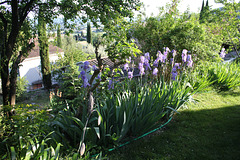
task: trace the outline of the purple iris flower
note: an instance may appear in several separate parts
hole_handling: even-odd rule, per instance
[[[150,63],[149,65],[149,60],[145,58],[144,64],[143,65],[145,66],[146,72],[149,68],[151,71]]]
[[[188,67],[192,67],[193,63],[191,56],[192,55],[188,55],[187,58],[187,65]]]
[[[86,88],[86,87],[91,85],[88,83],[88,79],[87,79],[85,71],[81,71],[81,73],[80,71],[81,77],[83,81],[83,87]]]
[[[153,73],[154,76],[157,76],[158,70],[157,68],[154,68]]]
[[[97,68],[96,65],[93,65],[92,68],[94,72]]]
[[[146,55],[144,55],[146,59],[150,60],[150,55],[148,51],[147,53],[144,54]]]
[[[89,68],[90,63],[87,61],[85,61],[84,64],[83,69],[86,70]]]
[[[145,61],[145,57],[144,56],[140,56],[141,63],[144,63]]]
[[[128,74],[128,78],[131,79],[133,78],[133,71],[129,71]]]
[[[167,47],[164,47],[165,52],[164,53],[165,59],[166,59],[168,54],[170,51],[171,50]]]
[[[170,49],[167,47],[165,48],[166,52],[170,52]]]
[[[172,50],[173,55],[173,59],[177,54],[176,50]]]
[[[167,57],[168,53],[166,50],[163,55],[164,55],[164,57]],[[167,58],[165,58],[165,59],[166,59]]]
[[[177,69],[175,65],[172,69],[172,72],[177,72]]]
[[[161,51],[158,51],[157,53],[157,57],[159,57],[159,54],[162,54]]]
[[[84,70],[79,73],[83,76],[84,74],[85,76],[85,71]]]
[[[177,72],[172,72],[172,80],[176,80],[176,78],[178,74]]]
[[[95,78],[100,80],[98,81],[101,81],[101,77],[99,73],[97,77]]]
[[[124,64],[124,70],[128,71],[129,67],[128,63]]]
[[[109,80],[108,89],[114,89],[114,87],[113,80]]]
[[[224,58],[226,54],[225,53],[225,48],[222,48],[220,55],[221,58],[223,59]]]
[[[144,75],[145,74],[144,69],[145,68],[141,68],[140,71],[140,75]]]
[[[139,63],[139,67],[140,73],[141,75],[145,74],[144,70],[143,63]]]
[[[176,69],[180,69],[180,65],[182,64],[179,63],[175,63],[174,66]]]
[[[143,63],[140,62],[139,65],[139,71],[142,67],[143,69]]]
[[[158,56],[157,59],[154,61],[153,66],[158,67],[158,65],[160,58]]]
[[[172,80],[176,80],[177,74],[178,76],[177,69],[179,69],[180,68],[179,64],[180,65],[179,63],[175,63],[174,67],[172,69],[172,73],[171,71],[172,76]]]
[[[83,87],[86,88],[86,87],[91,85],[88,83],[88,79],[86,77],[83,81]]]
[[[127,60],[126,58],[127,63],[131,63],[131,58],[130,56]]]
[[[160,59],[161,63],[165,63],[166,56],[162,55],[164,54],[159,54],[159,61]]]
[[[172,58],[170,58],[170,64],[172,64],[174,59]]]
[[[185,63],[187,60],[187,50],[185,49],[183,49],[182,54],[182,61]]]

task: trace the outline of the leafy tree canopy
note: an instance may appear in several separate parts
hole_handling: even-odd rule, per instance
[[[35,19],[38,15],[38,11],[40,7],[40,5],[43,10],[43,16],[46,23],[52,24],[54,18],[60,15],[63,15],[65,19],[65,22],[79,18],[84,22],[91,20],[96,27],[98,21],[105,25],[106,24],[111,25],[118,17],[133,17],[133,10],[138,10],[141,5],[140,0],[89,0],[64,0],[60,1],[54,0],[13,0],[4,0],[0,2],[0,35],[4,35],[1,41],[0,49],[1,55],[1,72],[3,95],[3,104],[8,105],[12,95],[10,92],[10,86],[16,86],[15,79],[10,84],[9,67],[10,59],[13,57],[19,35],[24,23],[31,14]],[[31,37],[25,39],[30,41]],[[14,99],[12,104],[16,104]],[[30,51],[31,47],[27,49]],[[19,61],[16,65],[15,66],[19,64]],[[67,23],[65,23],[68,27]]]

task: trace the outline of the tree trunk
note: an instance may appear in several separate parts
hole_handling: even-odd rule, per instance
[[[10,105],[14,106],[16,102],[16,89],[17,77],[17,73],[15,69],[15,67],[13,67],[10,73],[11,77],[10,78],[10,95],[9,97]]]
[[[10,74],[10,95],[9,97],[10,105],[13,105],[14,106],[16,102],[16,90],[17,84],[16,86],[17,82],[18,72],[19,65],[22,61],[23,56],[21,51],[20,54],[17,58],[13,63]],[[31,45],[30,43],[29,47]]]
[[[9,71],[9,62],[4,56],[2,57],[1,58],[1,62],[2,68],[1,73],[2,85],[3,101],[3,105],[9,105],[9,100],[10,90],[10,86]]]

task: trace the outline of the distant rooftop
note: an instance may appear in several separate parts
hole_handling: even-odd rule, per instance
[[[32,49],[27,58],[31,58],[40,56],[39,48],[39,44],[37,38],[35,38],[35,47]],[[49,47],[49,54],[51,54],[60,53],[64,51],[60,48],[56,46],[54,46],[50,44]]]

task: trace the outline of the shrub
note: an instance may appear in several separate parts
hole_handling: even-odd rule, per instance
[[[189,83],[190,83],[193,88],[193,90],[199,92],[204,91],[209,89],[208,87],[212,85],[215,82],[211,80],[211,75],[209,74],[209,70],[210,64],[208,63],[199,63],[199,64],[195,66],[195,67],[191,73],[192,74],[186,74],[186,78]]]
[[[28,82],[25,77],[18,77],[16,87],[16,95],[17,101],[22,100],[26,98],[27,98],[25,94],[23,94],[27,91],[28,83]]]
[[[4,140],[0,145],[3,149],[0,151],[0,155],[2,155],[6,148],[5,147],[6,145],[11,146],[17,146],[19,141],[19,137],[33,136],[37,136],[41,134],[45,134],[45,131],[49,130],[48,129],[46,125],[46,123],[49,118],[45,110],[40,110],[39,107],[40,106],[28,104],[20,104],[22,105],[17,105],[13,108],[9,106],[3,106],[3,110],[1,110],[1,114],[5,113],[9,110],[14,109],[14,115],[11,116],[11,119],[9,118],[5,115],[2,117],[2,121],[0,125],[1,131],[1,140]]]
[[[195,59],[195,61],[203,60],[204,61],[214,61],[219,60],[219,54],[218,56],[222,44],[221,37],[216,34],[213,33],[214,27],[210,25],[208,26],[203,25],[205,24],[200,24],[197,19],[193,18],[191,18],[185,21],[181,20],[177,22],[175,27],[166,34],[165,33],[164,40],[166,46],[173,48],[178,48],[179,50],[188,49],[191,53],[193,55],[193,59]]]
[[[177,18],[172,15],[169,15],[161,17],[152,17],[145,19],[139,19],[133,26],[131,31],[132,33],[132,37],[137,40],[135,41],[139,44],[139,48],[144,52],[148,51],[154,59],[155,57],[154,52],[155,54],[160,48],[160,50],[168,45],[169,48],[181,50],[186,49],[190,51],[193,56],[193,58],[196,62],[200,60],[206,61],[207,60],[214,61],[219,60],[218,54],[221,48],[223,36],[217,32],[217,26],[213,24],[209,24],[207,25],[199,23],[198,18],[194,15],[184,15],[179,18]]]

